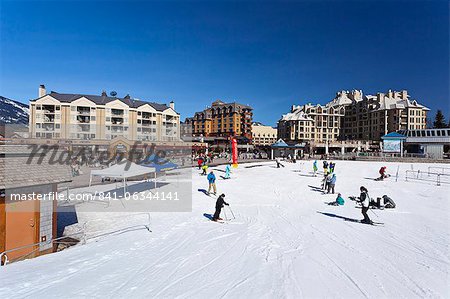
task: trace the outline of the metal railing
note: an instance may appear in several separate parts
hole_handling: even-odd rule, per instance
[[[135,214],[116,216],[116,218],[120,217],[121,218],[132,216],[143,215],[147,217],[147,224],[138,224],[131,226],[125,227],[111,231],[98,231],[90,232],[91,236],[87,236],[86,231],[87,226],[95,221],[99,221],[103,219],[97,219],[86,221],[83,225],[81,231],[60,237],[40,242],[33,243],[10,249],[4,251],[0,253],[0,265],[5,266],[10,262],[8,258],[8,253],[29,248],[36,247],[35,249],[21,256],[14,260],[14,262],[18,261],[23,260],[30,256],[39,250],[41,245],[58,244],[66,244],[74,242],[69,242],[59,241],[71,237],[81,235],[80,240],[81,244],[86,244],[87,240],[96,239],[96,238],[120,234],[140,229],[144,229],[150,232],[151,218],[150,213],[135,213]]]
[[[435,182],[438,187],[442,184],[450,184],[450,174],[435,173],[428,171],[427,172],[419,170],[406,170],[405,181],[412,180],[417,180],[422,181]]]
[[[429,166],[428,169],[428,173],[434,173],[431,171],[432,169],[439,170],[435,172],[438,173],[448,175],[450,175],[450,167],[434,166]]]

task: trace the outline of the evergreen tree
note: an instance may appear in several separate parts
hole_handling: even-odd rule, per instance
[[[437,111],[434,122],[433,123],[433,128],[443,128],[447,127],[447,125],[445,121],[445,118],[441,110],[437,110]]]

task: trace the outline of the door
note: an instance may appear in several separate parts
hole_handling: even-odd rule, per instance
[[[39,208],[39,201],[31,200],[8,202],[6,208],[6,250],[12,249],[33,244],[39,242]],[[39,247],[35,245],[33,246],[17,250],[7,253],[8,260],[11,261],[21,258],[29,258],[38,255]]]

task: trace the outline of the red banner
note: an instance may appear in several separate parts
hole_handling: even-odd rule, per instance
[[[232,164],[237,165],[238,163],[238,157],[237,140],[234,138],[233,137],[231,141],[232,155]]]

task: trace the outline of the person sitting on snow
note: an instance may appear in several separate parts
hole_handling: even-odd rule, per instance
[[[226,205],[229,206],[229,204],[224,201],[225,194],[221,194],[217,199],[215,207],[215,212],[212,220],[214,221],[223,220],[220,216],[221,210],[225,204]]]
[[[213,189],[213,194],[216,195],[216,187],[215,182],[216,178],[214,173],[212,171],[208,174],[207,179],[209,183],[208,194],[210,193],[211,189]]]
[[[328,205],[338,206],[340,205],[344,205],[345,202],[340,193],[338,193],[336,200],[332,202],[328,203]]]
[[[387,195],[383,195],[382,198],[383,198],[384,208],[395,208],[396,206],[395,202],[389,197]]]

